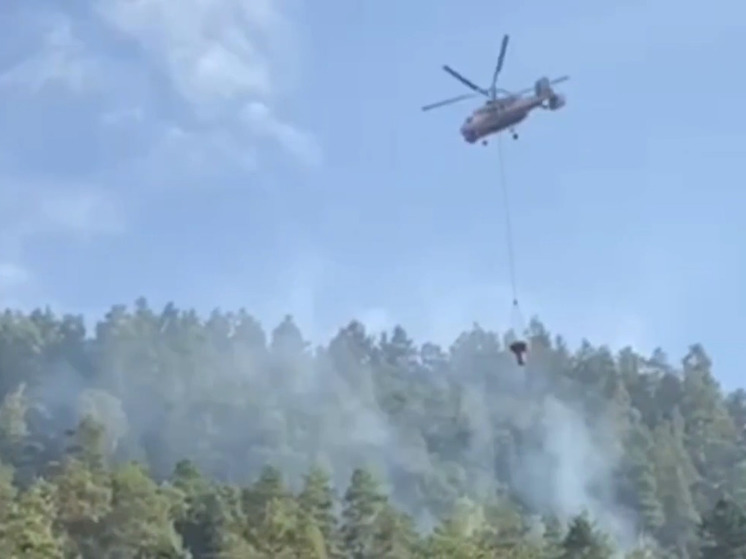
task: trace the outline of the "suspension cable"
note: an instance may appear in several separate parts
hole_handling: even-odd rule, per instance
[[[502,143],[502,134],[497,135],[498,152],[500,171],[501,188],[503,193],[503,204],[505,212],[506,236],[506,242],[508,251],[509,269],[510,278],[513,301],[513,306],[518,308],[518,302],[515,257],[511,215],[507,182],[505,170]]]

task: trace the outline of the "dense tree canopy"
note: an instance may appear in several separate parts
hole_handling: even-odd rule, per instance
[[[289,316],[268,334],[247,312],[215,312],[206,317],[168,305],[159,313],[141,299],[131,309],[118,305],[89,333],[81,317],[4,311],[0,322],[0,557],[109,559],[132,558],[298,558],[311,559],[446,558],[603,559],[621,552],[631,557],[746,558],[746,391],[723,394],[712,374],[710,360],[701,346],[694,345],[677,366],[661,350],[646,358],[627,348],[617,354],[584,342],[575,352],[535,321],[529,326],[530,366],[520,370],[505,349],[505,337],[474,325],[448,348],[415,343],[402,327],[374,336],[356,321],[347,325],[324,347],[312,348]]]

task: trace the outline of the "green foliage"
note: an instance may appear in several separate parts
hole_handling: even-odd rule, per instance
[[[584,514],[573,519],[561,546],[562,551],[560,555],[561,559],[608,559],[612,556],[613,550],[607,541],[605,536],[599,533],[593,525]]]
[[[701,555],[702,559],[746,559],[746,514],[737,504],[721,499],[715,506],[702,520],[700,527],[702,535]]]
[[[379,518],[386,506],[386,498],[381,492],[378,482],[367,470],[357,469],[353,472],[350,484],[344,496],[344,507],[342,512],[343,524],[341,529],[343,545],[353,559],[374,559],[375,555],[377,533],[379,526]]]
[[[534,319],[529,327],[531,359],[526,370],[517,370],[500,336],[475,325],[446,350],[428,342],[419,346],[400,326],[375,338],[357,321],[341,329],[327,346],[312,350],[290,315],[267,335],[247,312],[214,312],[206,319],[170,304],[159,313],[139,299],[133,309],[115,306],[89,336],[80,317],[56,317],[50,310],[0,315],[0,558],[112,559],[141,557],[173,559],[447,559],[608,559],[621,549],[628,558],[746,558],[746,390],[724,396],[713,375],[710,360],[700,345],[692,346],[677,369],[659,349],[648,359],[627,348],[616,356],[585,341],[575,353]],[[582,506],[597,515],[579,514]]]

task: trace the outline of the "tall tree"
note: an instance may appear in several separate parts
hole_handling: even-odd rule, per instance
[[[338,528],[335,512],[335,496],[331,487],[329,475],[322,469],[315,465],[305,477],[304,486],[298,498],[301,511],[307,515],[319,529],[324,540],[327,555],[332,558],[339,554],[337,535]]]
[[[382,493],[379,484],[369,471],[362,469],[356,469],[352,474],[349,486],[345,493],[342,514],[343,523],[341,529],[343,544],[351,559],[375,559],[376,525],[378,518],[386,503],[386,499]]]
[[[581,515],[574,518],[570,524],[569,529],[563,541],[561,559],[609,559],[613,556],[613,551],[606,537],[597,530],[587,516]]]
[[[733,503],[725,500],[719,500],[714,507],[702,520],[700,527],[703,542],[701,549],[702,559],[746,559],[746,515],[742,509]]]

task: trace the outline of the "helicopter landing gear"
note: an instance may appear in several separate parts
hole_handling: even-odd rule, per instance
[[[513,139],[516,140],[518,140],[519,136],[518,135],[515,131],[516,130],[510,129],[511,134]]]

